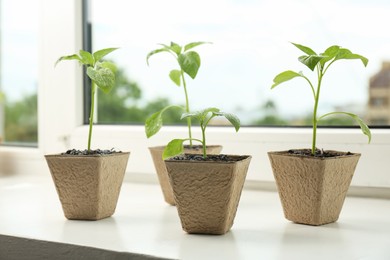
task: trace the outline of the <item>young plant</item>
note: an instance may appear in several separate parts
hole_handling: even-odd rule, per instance
[[[175,59],[179,65],[179,69],[174,69],[170,71],[169,76],[173,83],[179,87],[183,85],[183,89],[185,98],[185,106],[184,111],[189,114],[190,108],[188,95],[187,86],[185,78],[185,73],[193,79],[195,79],[201,64],[201,60],[199,54],[191,49],[193,48],[208,42],[194,42],[187,44],[183,47],[171,41],[170,45],[160,44],[163,47],[152,51],[147,54],[146,61],[149,66],[149,58],[153,55],[160,53],[166,52],[171,54]],[[145,131],[148,138],[154,135],[161,129],[163,122],[163,113],[167,110],[171,108],[178,108],[183,109],[183,107],[175,105],[171,105],[173,106],[168,106],[157,112],[153,114],[146,120],[145,125]],[[190,145],[192,146],[191,117],[187,117],[188,137],[189,135]]]
[[[193,113],[184,113],[180,119],[189,118],[193,118],[199,121],[202,134],[202,139],[189,138],[181,139],[175,139],[169,142],[165,148],[163,152],[163,160],[183,153],[184,149],[183,148],[183,143],[186,141],[190,141],[192,140],[201,143],[202,147],[203,154],[203,158],[207,158],[206,149],[206,129],[211,119],[218,116],[222,116],[226,118],[234,127],[237,133],[240,127],[240,122],[239,118],[232,114],[223,112],[216,108],[209,108]]]
[[[106,61],[101,61],[103,57],[112,52],[118,48],[105,48],[107,49],[102,49],[95,52],[93,54],[87,51],[80,50],[78,54],[69,55],[60,57],[56,62],[55,67],[60,61],[67,60],[77,60],[82,65],[86,65],[86,72],[87,76],[91,79],[91,103],[89,121],[88,145],[87,147],[89,153],[91,149],[91,142],[93,121],[94,111],[95,104],[94,104],[96,92],[96,87],[97,87],[107,94],[111,91],[115,84],[115,74],[116,68],[114,64]]]
[[[311,88],[314,100],[314,105],[312,117],[312,123],[313,129],[311,154],[314,155],[316,148],[317,126],[320,120],[328,116],[336,114],[340,114],[348,116],[355,120],[359,125],[362,131],[368,138],[369,143],[371,140],[371,133],[368,127],[360,117],[352,113],[340,111],[327,113],[321,116],[317,116],[318,107],[322,81],[325,74],[331,65],[338,60],[353,59],[357,59],[361,60],[364,66],[367,66],[368,59],[358,54],[354,54],[349,50],[335,45],[326,49],[324,53],[318,54],[308,47],[295,43],[291,43],[306,54],[299,57],[298,60],[305,65],[312,71],[316,70],[317,80],[317,84],[315,88],[314,84],[301,72],[296,72],[289,70],[283,72],[277,75],[274,79],[274,83],[271,88],[272,89],[282,83],[297,77],[300,77],[306,80],[309,84]]]

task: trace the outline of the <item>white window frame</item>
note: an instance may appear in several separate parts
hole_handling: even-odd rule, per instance
[[[82,68],[73,62],[62,63],[54,69],[54,63],[59,56],[78,52],[82,47],[82,17],[81,0],[41,0],[41,37],[39,54],[40,60],[38,96],[38,125],[39,135],[38,148],[0,147],[0,174],[24,174],[32,177],[38,174],[49,174],[44,158],[44,154],[59,153],[69,148],[85,148],[88,129],[83,123],[83,91]],[[267,151],[282,150],[309,147],[311,140],[311,129],[301,128],[244,127],[237,133],[230,127],[213,127],[208,130],[208,144],[220,144],[224,146],[223,152],[230,154],[248,154],[253,156],[247,180],[268,183],[273,183],[273,177],[267,155]],[[372,129],[373,136],[371,144],[367,144],[367,138],[361,134],[360,129],[350,129],[327,128],[318,130],[318,146],[327,149],[349,151],[363,153],[351,185],[358,187],[367,187],[390,188],[390,178],[388,174],[388,161],[390,149],[390,129]],[[177,126],[163,127],[162,131],[151,139],[145,137],[143,126],[130,126],[96,125],[93,131],[93,146],[101,148],[114,148],[131,152],[126,175],[127,180],[136,180],[147,181],[155,178],[154,167],[147,147],[166,144],[171,138],[185,136],[187,128]],[[195,129],[194,136],[200,133]]]

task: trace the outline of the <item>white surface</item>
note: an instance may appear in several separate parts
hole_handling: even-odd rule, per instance
[[[0,177],[0,234],[9,235],[89,246],[112,250],[146,254],[179,259],[225,259],[376,259],[390,259],[390,201],[348,197],[338,222],[320,227],[316,227],[294,224],[284,219],[277,193],[244,190],[242,196],[233,228],[230,232],[222,236],[190,235],[182,231],[175,207],[169,206],[163,201],[160,189],[158,185],[124,183],[115,214],[111,217],[100,221],[70,221],[65,219],[50,176],[31,179],[15,177]]]

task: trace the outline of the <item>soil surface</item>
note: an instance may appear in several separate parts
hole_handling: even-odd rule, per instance
[[[184,155],[175,156],[167,160],[186,161],[207,161],[226,162],[233,162],[242,160],[248,157],[246,156],[234,156],[221,154],[217,155],[209,155],[208,154],[206,158],[203,158],[203,155],[197,154],[182,154]]]
[[[72,150],[68,150],[64,153],[61,154],[64,155],[81,155],[79,156],[88,155],[107,155],[115,153],[121,153],[121,151],[117,151],[113,149],[107,150],[95,149],[97,150],[90,150],[84,149],[86,150],[82,150],[70,149]]]
[[[353,153],[349,152],[339,152],[330,150],[316,149],[314,157],[326,158],[329,157],[346,156],[353,155]],[[292,149],[287,152],[290,154],[310,157],[314,156],[311,153],[311,149]]]

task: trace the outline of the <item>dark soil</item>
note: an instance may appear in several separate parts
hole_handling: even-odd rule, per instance
[[[90,150],[84,149],[86,150],[80,150],[74,149],[68,150],[64,153],[61,154],[64,155],[81,155],[79,156],[88,155],[107,155],[115,153],[121,153],[121,151],[117,151],[112,148],[113,149],[108,150],[104,150],[98,149],[94,150]]]
[[[221,154],[217,155],[209,155],[208,154],[206,158],[203,158],[203,155],[197,154],[182,154],[184,155],[175,156],[167,160],[184,161],[207,161],[226,162],[233,162],[242,160],[246,158],[248,156],[234,156]]]
[[[326,158],[331,157],[344,156],[353,155],[353,153],[349,152],[339,152],[330,150],[316,149],[314,157]],[[313,156],[311,153],[311,149],[292,149],[287,152],[290,154],[302,156],[313,157]]]

